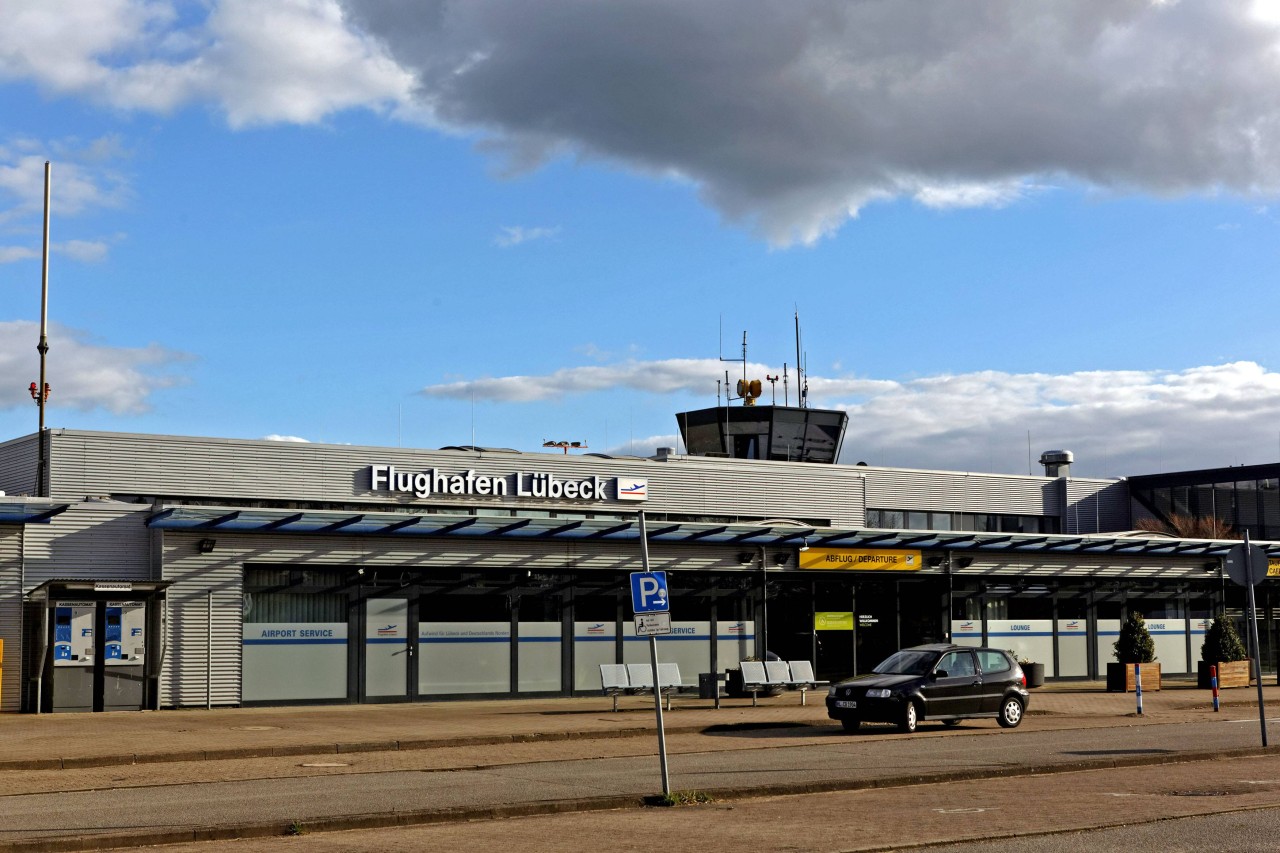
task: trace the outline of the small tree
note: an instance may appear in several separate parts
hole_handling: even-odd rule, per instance
[[[1226,617],[1224,613],[1219,612],[1206,631],[1205,639],[1201,647],[1201,659],[1208,663],[1214,663],[1240,661],[1248,659],[1248,653],[1236,630],[1233,622]]]
[[[1148,663],[1155,660],[1155,650],[1154,641],[1149,632],[1142,614],[1134,612],[1130,614],[1127,620],[1122,624],[1118,639],[1113,645],[1115,656],[1118,662],[1123,664]]]

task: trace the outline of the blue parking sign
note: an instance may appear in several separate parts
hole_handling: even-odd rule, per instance
[[[630,574],[633,610],[634,614],[662,612],[669,612],[669,600],[666,573],[662,571],[653,572],[634,572]]]

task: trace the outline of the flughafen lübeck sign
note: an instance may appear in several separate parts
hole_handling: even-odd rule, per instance
[[[371,490],[411,494],[421,499],[436,495],[463,496],[500,496],[597,501],[607,501],[606,483],[614,484],[616,500],[630,502],[647,500],[647,479],[593,476],[580,479],[562,479],[547,473],[516,472],[503,475],[487,475],[468,469],[460,473],[450,473],[435,469],[413,472],[401,471],[387,464],[369,466]]]

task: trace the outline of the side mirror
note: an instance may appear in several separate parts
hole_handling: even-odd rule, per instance
[[[944,678],[948,677],[948,671],[944,670],[936,670],[930,674],[930,680],[935,680],[939,678]]]

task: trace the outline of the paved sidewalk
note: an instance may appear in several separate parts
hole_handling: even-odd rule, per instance
[[[654,731],[655,717],[652,697],[621,697],[619,713],[612,713],[609,697],[435,702],[407,704],[322,706],[41,715],[0,714],[0,770],[69,768],[172,761],[187,761],[330,753],[386,751],[519,741],[639,736]],[[1106,693],[1103,683],[1089,682],[1050,684],[1032,691],[1032,700],[1022,728],[1035,730],[1135,725],[1211,719],[1213,715],[1210,692],[1196,689],[1193,682],[1165,680],[1165,690],[1144,692],[1144,715],[1138,718],[1134,694]],[[823,693],[818,692],[802,707],[798,692],[760,699],[758,708],[748,699],[723,699],[721,708],[695,697],[676,697],[664,720],[668,732],[698,732],[713,727],[827,726]],[[1257,688],[1239,688],[1222,692],[1222,714],[1257,718]],[[1265,686],[1267,708],[1280,715],[1280,686]]]

